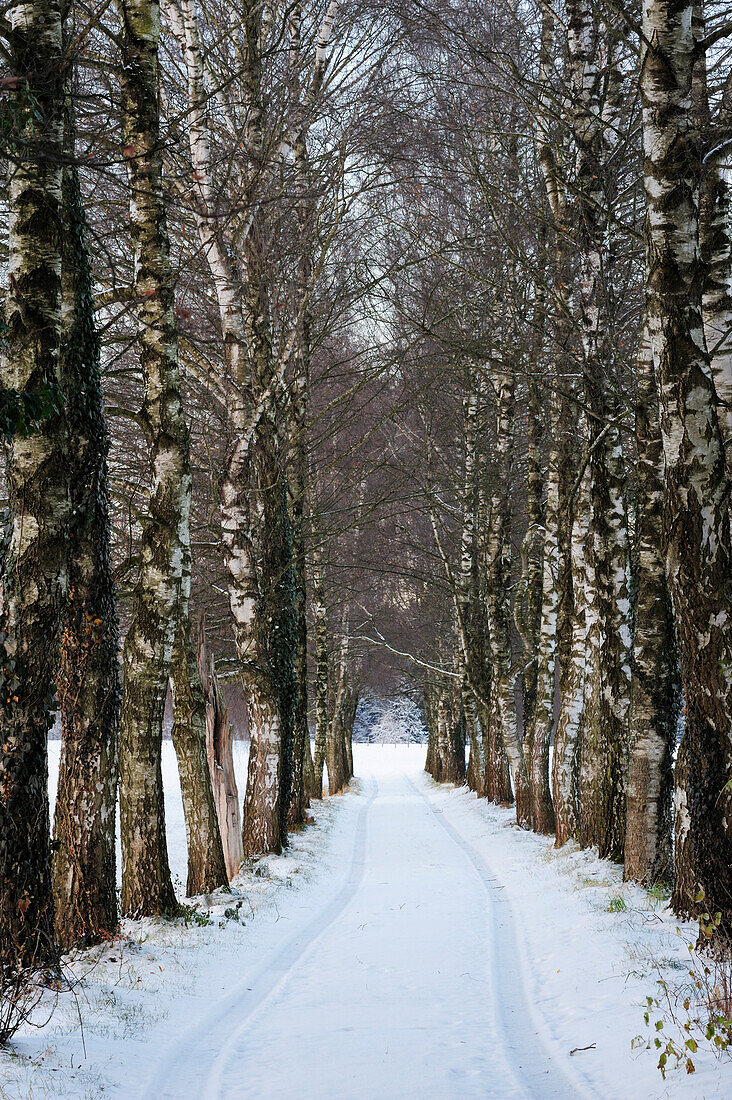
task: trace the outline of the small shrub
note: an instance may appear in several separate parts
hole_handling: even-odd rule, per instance
[[[240,920],[240,912],[243,902],[240,900],[235,906],[225,909],[224,916],[226,919],[239,922]]]
[[[207,914],[202,913],[193,906],[180,905],[178,915],[185,925],[187,927],[194,925],[201,927],[211,926],[214,922]]]
[[[719,935],[720,913],[713,914],[703,913],[698,919],[699,937],[696,944],[689,944],[688,981],[677,987],[670,986],[664,978],[657,979],[659,990],[656,996],[648,996],[643,1019],[651,1036],[646,1040],[641,1034],[632,1040],[631,1046],[652,1045],[659,1053],[658,1068],[664,1080],[668,1071],[683,1065],[687,1075],[696,1072],[692,1056],[701,1048],[710,1049],[719,1057],[732,1048],[732,943]],[[701,902],[705,896],[701,891],[695,900]]]
[[[0,972],[0,1047],[6,1045],[21,1026],[29,1020],[34,1010],[42,998],[44,989],[38,972],[34,970],[20,969]]]

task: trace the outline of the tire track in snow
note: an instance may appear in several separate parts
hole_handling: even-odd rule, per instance
[[[506,895],[501,893],[502,885],[476,848],[459,833],[432,801],[405,773],[404,777],[414,791],[424,800],[436,821],[459,849],[480,880],[488,897],[492,932],[492,948],[491,969],[495,977],[495,1003],[496,1017],[512,1069],[531,1100],[573,1100],[580,1097],[590,1100],[597,1100],[597,1094],[586,1079],[566,1061],[566,1057],[551,1048],[556,1044],[547,1034],[547,1027],[535,1006],[528,985],[526,971],[514,930],[516,916]]]
[[[350,867],[342,887],[329,903],[303,928],[289,939],[272,960],[264,964],[253,977],[247,977],[228,994],[217,1002],[212,1010],[196,1020],[164,1053],[142,1094],[141,1100],[179,1100],[182,1095],[194,1095],[190,1088],[197,1076],[200,1080],[203,1067],[203,1079],[196,1095],[201,1100],[217,1100],[224,1072],[238,1041],[247,1028],[252,1017],[286,982],[291,973],[310,953],[338,920],[359,889],[364,877],[368,813],[378,793],[378,783],[372,778],[372,786],[367,800],[358,812]],[[222,1046],[222,1025],[233,1018],[233,1025]],[[187,1089],[184,1093],[174,1082],[186,1081]],[[212,1054],[214,1059],[206,1069],[206,1061]]]

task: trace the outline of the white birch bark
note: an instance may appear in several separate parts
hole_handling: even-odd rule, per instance
[[[729,499],[730,488],[702,318],[699,236],[698,144],[692,119],[691,88],[695,52],[691,4],[681,0],[646,0],[643,11],[644,48],[641,72],[644,145],[644,179],[647,209],[647,308],[659,402],[670,523],[666,564],[678,631],[686,723],[676,771],[675,816],[675,883],[673,903],[678,913],[696,913],[699,888],[705,890],[704,910],[722,912],[722,931],[729,935],[732,925],[732,792],[725,787],[732,773],[732,551],[730,544]]]
[[[120,814],[123,858],[122,911],[130,916],[172,913],[177,905],[171,881],[167,851],[161,769],[162,725],[175,635],[191,489],[187,430],[182,410],[173,284],[162,182],[162,152],[160,141],[158,45],[160,36],[160,8],[151,0],[120,0],[123,23],[123,108],[124,142],[130,186],[130,221],[134,253],[135,306],[144,390],[140,418],[151,446],[148,506],[142,529],[139,573],[134,591],[132,615],[124,646],[124,678],[120,742]]]

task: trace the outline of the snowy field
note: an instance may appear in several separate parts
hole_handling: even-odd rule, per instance
[[[498,1098],[636,1100],[667,1097],[719,1100],[732,1097],[732,1062],[696,1054],[696,1075],[673,1074],[661,1081],[655,1052],[630,1048],[633,1036],[645,1033],[643,1010],[660,974],[677,981],[694,931],[678,925],[661,902],[622,882],[620,869],[571,847],[556,853],[550,841],[514,828],[510,813],[477,801],[468,791],[437,787],[423,774],[424,746],[355,745],[356,782],[353,791],[315,807],[316,824],[295,838],[286,857],[270,857],[244,870],[230,893],[197,900],[209,923],[125,922],[120,939],[68,961],[75,989],[58,994],[55,1011],[45,1028],[20,1032],[11,1054],[0,1053],[0,1096],[201,1100],[297,1097],[303,1100]],[[172,745],[166,741],[164,767],[171,867],[180,891],[185,880],[185,833]],[[246,746],[235,745],[240,793],[244,787]],[[52,743],[52,786],[58,759],[58,743]]]

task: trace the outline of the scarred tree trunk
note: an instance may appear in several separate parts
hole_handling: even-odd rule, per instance
[[[638,355],[639,391],[636,412],[636,437],[638,460],[636,580],[630,718],[631,741],[628,770],[624,877],[649,886],[658,881],[671,882],[672,866],[671,816],[673,785],[673,755],[681,703],[673,621],[666,580],[664,558],[665,527],[663,455],[651,345],[644,326]]]
[[[243,858],[239,796],[233,761],[232,728],[229,722],[229,712],[216,675],[213,655],[207,651],[205,617],[202,612],[199,617],[196,659],[205,703],[206,737],[206,752],[227,874],[230,881],[238,872]]]
[[[118,627],[110,554],[109,490],[107,460],[109,442],[100,377],[100,349],[94,323],[92,274],[86,243],[86,224],[74,154],[74,126],[68,87],[65,146],[70,161],[64,169],[63,328],[61,375],[67,410],[69,487],[72,512],[70,525],[69,588],[57,685],[62,731],[62,747],[54,823],[53,877],[56,937],[65,951],[79,943],[91,943],[116,932],[117,916],[115,833],[118,768],[118,736],[121,689],[118,658]]]
[[[140,570],[134,592],[131,620],[124,646],[124,679],[120,744],[120,807],[123,860],[122,911],[129,916],[167,914],[176,909],[167,853],[161,763],[163,715],[171,664],[182,573],[182,528],[187,522],[191,491],[187,430],[182,412],[173,285],[162,183],[162,149],[160,141],[158,51],[160,33],[159,6],[151,0],[122,0],[123,119],[124,145],[131,190],[130,218],[134,255],[134,281],[144,396],[140,417],[151,447],[151,481],[147,512],[142,524]]]
[[[641,71],[644,141],[644,174],[647,208],[647,309],[659,401],[669,519],[667,572],[678,631],[682,683],[686,706],[686,723],[678,762],[675,797],[675,880],[673,903],[678,914],[721,911],[723,933],[732,934],[732,790],[726,788],[732,772],[732,559],[729,516],[729,484],[702,320],[702,276],[698,239],[698,146],[691,116],[691,80],[695,52],[690,5],[682,0],[648,0],[643,11],[644,52]],[[702,903],[694,901],[700,889],[706,894]]]
[[[10,5],[9,60],[18,83],[8,85],[17,154],[9,182],[9,256],[10,284],[5,303],[6,330],[1,367],[3,388],[37,398],[38,417],[31,418],[22,436],[15,437],[6,467],[12,531],[3,582],[0,642],[1,689],[0,784],[0,968],[14,970],[51,961],[54,953],[46,736],[53,719],[53,680],[58,660],[60,627],[67,591],[65,558],[69,503],[63,454],[64,429],[58,384],[61,325],[61,269],[63,94],[64,66],[60,7],[54,0]]]

